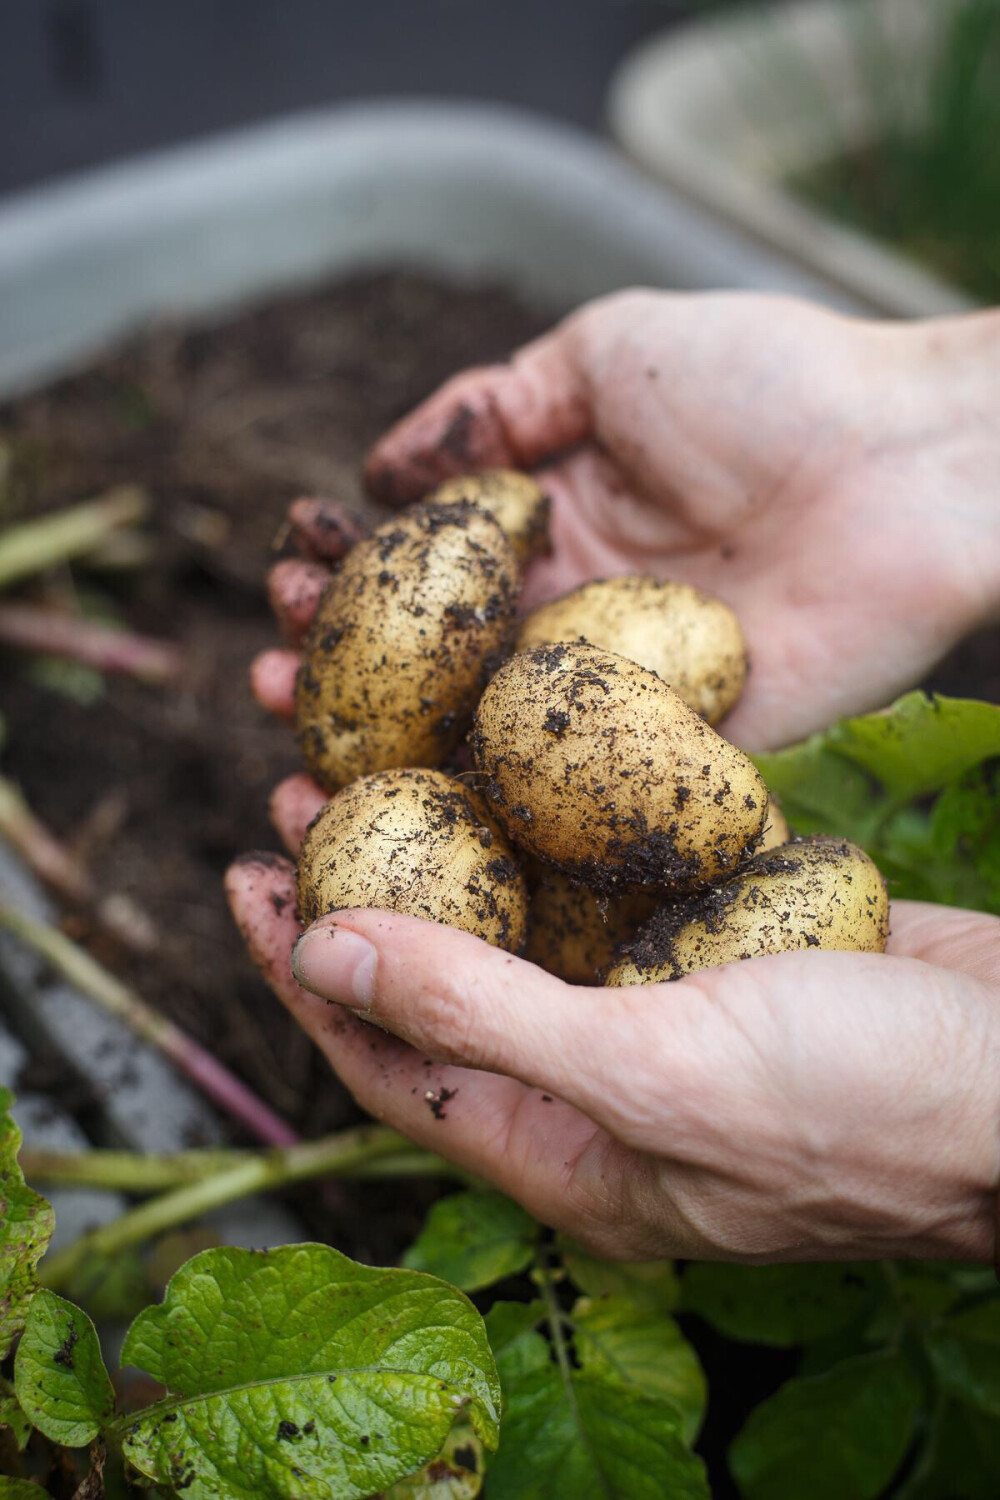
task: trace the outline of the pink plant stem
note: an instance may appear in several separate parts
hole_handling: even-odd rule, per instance
[[[37,876],[52,890],[73,904],[90,905],[97,895],[92,879],[79,860],[34,814],[14,784],[0,776],[0,835],[8,841]]]
[[[107,1012],[119,1018],[137,1035],[161,1051],[212,1100],[259,1141],[269,1145],[290,1145],[300,1139],[290,1126],[222,1064],[179,1027],[169,1021],[56,928],[28,918],[11,907],[0,905],[0,924],[40,954],[63,977]]]
[[[126,674],[151,683],[165,683],[176,678],[181,668],[182,658],[179,649],[170,643],[105,627],[69,614],[26,604],[0,604],[0,644],[72,659],[103,671]]]

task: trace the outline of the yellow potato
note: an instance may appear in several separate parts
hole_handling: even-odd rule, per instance
[[[656,675],[625,659],[584,643],[540,648],[513,657],[500,668],[481,698],[470,742],[487,798],[510,838],[530,853],[605,895],[642,886],[677,893],[710,883],[735,870],[760,840],[766,816],[767,791],[749,758],[719,736]]]
[[[521,564],[549,550],[548,526],[550,501],[536,481],[528,474],[511,469],[492,469],[447,480],[433,491],[429,499],[439,505],[467,501],[492,514],[512,544]]]
[[[808,948],[882,953],[888,936],[889,903],[885,883],[875,864],[862,850],[843,840],[817,837],[793,842],[758,855],[734,878],[695,897],[660,908],[605,976],[607,985],[619,987],[668,981],[700,970],[744,959]]]
[[[737,617],[726,604],[686,584],[658,581],[650,577],[629,575],[594,581],[532,611],[523,621],[514,650],[519,652],[550,643],[584,641],[627,658],[655,673],[711,724],[719,721],[741,695],[747,672],[746,644]]]
[[[309,770],[326,789],[335,790],[361,775],[396,766],[438,766],[443,764],[467,728],[483,685],[509,646],[520,573],[512,547],[493,517],[468,504],[440,505],[426,501],[380,527],[347,554],[323,594],[296,684],[296,724],[298,741]]]
[[[524,957],[569,983],[595,985],[621,945],[632,938],[656,908],[656,897],[646,892],[628,893],[603,899],[557,870],[536,864],[529,872],[529,913],[528,938]]]
[[[394,769],[361,778],[333,796],[309,826],[298,862],[298,904],[301,920],[307,925],[326,913],[349,907],[377,907],[460,928],[512,952],[521,951],[527,920],[527,889],[521,870],[478,795],[439,770]]]

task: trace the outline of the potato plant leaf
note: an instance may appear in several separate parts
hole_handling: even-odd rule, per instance
[[[15,1361],[15,1388],[20,1405],[35,1427],[54,1442],[70,1447],[84,1447],[113,1421],[114,1393],[102,1358],[97,1333],[89,1317],[82,1310],[45,1288],[33,1297]]]
[[[13,1097],[9,1091],[0,1087],[0,1360],[5,1357],[23,1326],[30,1302],[37,1286],[36,1269],[52,1235],[55,1219],[47,1201],[26,1185],[17,1159],[22,1140],[21,1134],[10,1114]]]
[[[0,1476],[0,1500],[44,1500],[47,1492],[33,1482],[17,1479],[7,1478]]]
[[[970,1309],[931,1330],[927,1340],[932,1362],[943,1388],[952,1397],[978,1409],[996,1420],[1000,1420],[1000,1299],[995,1299]]]
[[[1000,1472],[1000,1421],[954,1401],[945,1404],[934,1417],[926,1446],[910,1477],[899,1490],[895,1500],[990,1500],[997,1500],[997,1476]]]
[[[439,1453],[460,1413],[488,1450],[496,1446],[501,1389],[482,1318],[462,1293],[424,1274],[359,1266],[328,1246],[304,1244],[261,1253],[229,1248],[207,1250],[186,1263],[170,1281],[162,1304],[140,1314],[126,1336],[122,1362],[136,1364],[168,1388],[168,1398],[131,1420],[124,1433],[124,1454],[143,1475],[183,1491],[187,1500],[273,1496],[363,1500],[414,1473]]]
[[[400,1481],[383,1493],[381,1500],[475,1500],[482,1490],[485,1473],[485,1461],[482,1444],[468,1425],[460,1422],[454,1426],[440,1453],[418,1472]]]
[[[665,1314],[652,1314],[642,1311],[623,1298],[610,1297],[598,1299],[580,1298],[571,1313],[575,1351],[582,1370],[617,1380],[668,1400],[680,1413],[685,1441],[693,1443],[703,1419],[707,1396],[705,1378],[697,1356],[673,1318]]]
[[[873,1500],[882,1493],[899,1466],[913,1438],[922,1392],[916,1375],[900,1355],[890,1351],[851,1358],[816,1377],[790,1380],[753,1412],[730,1449],[730,1466],[745,1500],[826,1500]]]
[[[676,1408],[658,1396],[587,1371],[571,1371],[567,1379],[551,1361],[519,1377],[506,1392],[505,1416],[500,1450],[489,1467],[488,1488],[489,1500],[549,1500],[556,1495],[572,1496],[578,1500],[708,1500],[709,1493],[701,1462],[685,1445]]]
[[[522,1375],[550,1363],[550,1347],[537,1329],[537,1325],[546,1317],[545,1305],[539,1298],[528,1303],[498,1301],[492,1306],[485,1319],[488,1338],[496,1359],[502,1387],[505,1393]]]
[[[434,1205],[418,1238],[403,1258],[408,1269],[424,1271],[448,1281],[468,1292],[476,1291],[525,1269],[531,1261],[539,1231],[537,1222],[510,1199],[490,1190],[469,1190],[450,1195]]]
[[[677,1305],[680,1287],[672,1261],[640,1262],[609,1262],[591,1256],[571,1240],[559,1237],[556,1243],[564,1264],[572,1280],[581,1291],[593,1297],[612,1296],[626,1297],[635,1307],[652,1312],[671,1312]]]
[[[785,1264],[746,1266],[698,1261],[688,1266],[682,1280],[681,1309],[696,1313],[727,1337],[778,1347],[789,1347],[826,1338],[855,1322],[874,1308],[882,1284],[878,1267],[868,1264]]]
[[[23,1451],[31,1431],[31,1423],[18,1402],[13,1386],[0,1377],[0,1428],[8,1428],[18,1450]]]

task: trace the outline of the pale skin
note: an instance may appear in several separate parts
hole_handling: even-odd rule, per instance
[[[707,971],[676,983],[623,990],[572,987],[461,932],[376,910],[337,912],[299,938],[291,861],[248,855],[227,876],[232,907],[259,969],[367,1111],[508,1193],[543,1220],[610,1258],[838,1259],[908,1255],[987,1260],[994,1254],[993,1208],[1000,1171],[1000,921],[984,915],[897,901],[888,956],[805,951]],[[754,664],[746,693],[723,732],[751,750],[788,743],[844,714],[879,706],[913,682],[957,639],[1000,613],[1000,314],[900,326],[849,320],[803,304],[760,296],[628,293],[590,305],[505,365],[462,374],[384,438],[368,460],[369,484],[386,499],[408,501],[450,473],[498,464],[537,469],[553,499],[553,556],[532,566],[527,597],[548,598],[596,575],[639,570],[689,581],[722,595],[740,613]],[[301,501],[295,518],[314,560],[279,564],[270,591],[292,647],[307,626],[325,575],[323,559],[337,554]],[[291,855],[324,795],[302,775],[276,788],[274,825]],[[265,707],[289,716],[296,654],[269,651],[254,665],[254,688]]]

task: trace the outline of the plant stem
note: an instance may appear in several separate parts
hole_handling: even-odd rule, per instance
[[[57,610],[24,604],[0,605],[0,644],[70,659],[93,667],[100,671],[129,675],[149,684],[162,684],[174,680],[180,672],[182,659],[179,649],[171,643],[107,627]]]
[[[550,1335],[557,1361],[567,1392],[567,1399],[575,1411],[576,1405],[572,1382],[572,1367],[564,1331],[565,1316],[559,1305],[551,1272],[543,1251],[537,1262],[538,1280],[546,1307]]]
[[[0,538],[0,591],[22,579],[88,552],[114,530],[140,522],[148,512],[149,504],[145,491],[132,484],[111,489],[101,497],[8,529]]]
[[[221,1108],[266,1145],[290,1145],[298,1139],[292,1128],[240,1080],[180,1028],[166,1019],[65,935],[46,923],[33,921],[9,907],[0,905],[0,924],[43,957],[58,973],[105,1011],[123,1021],[133,1033],[157,1048]]]
[[[18,1158],[26,1178],[33,1183],[71,1185],[146,1195],[168,1192],[263,1158],[258,1152],[207,1148],[163,1155],[101,1149],[78,1152],[53,1151],[23,1147]],[[348,1160],[340,1163],[328,1175],[363,1178],[458,1173],[440,1158],[418,1148],[399,1136],[394,1152],[380,1146],[376,1155],[366,1155],[353,1164]]]
[[[97,893],[93,881],[79,859],[47,829],[34,814],[15,785],[4,777],[0,777],[0,836],[7,840],[37,876],[57,894],[73,903],[87,905],[94,901]]]
[[[301,1143],[284,1149],[247,1156],[218,1172],[153,1199],[86,1234],[62,1252],[46,1259],[41,1269],[42,1282],[53,1289],[64,1284],[90,1255],[111,1256],[233,1201],[261,1192],[320,1176],[344,1174],[381,1158],[401,1158],[408,1144],[403,1136],[385,1126],[364,1125],[315,1141]],[[440,1161],[434,1170],[449,1172],[447,1164]],[[427,1153],[419,1152],[423,1165]]]

